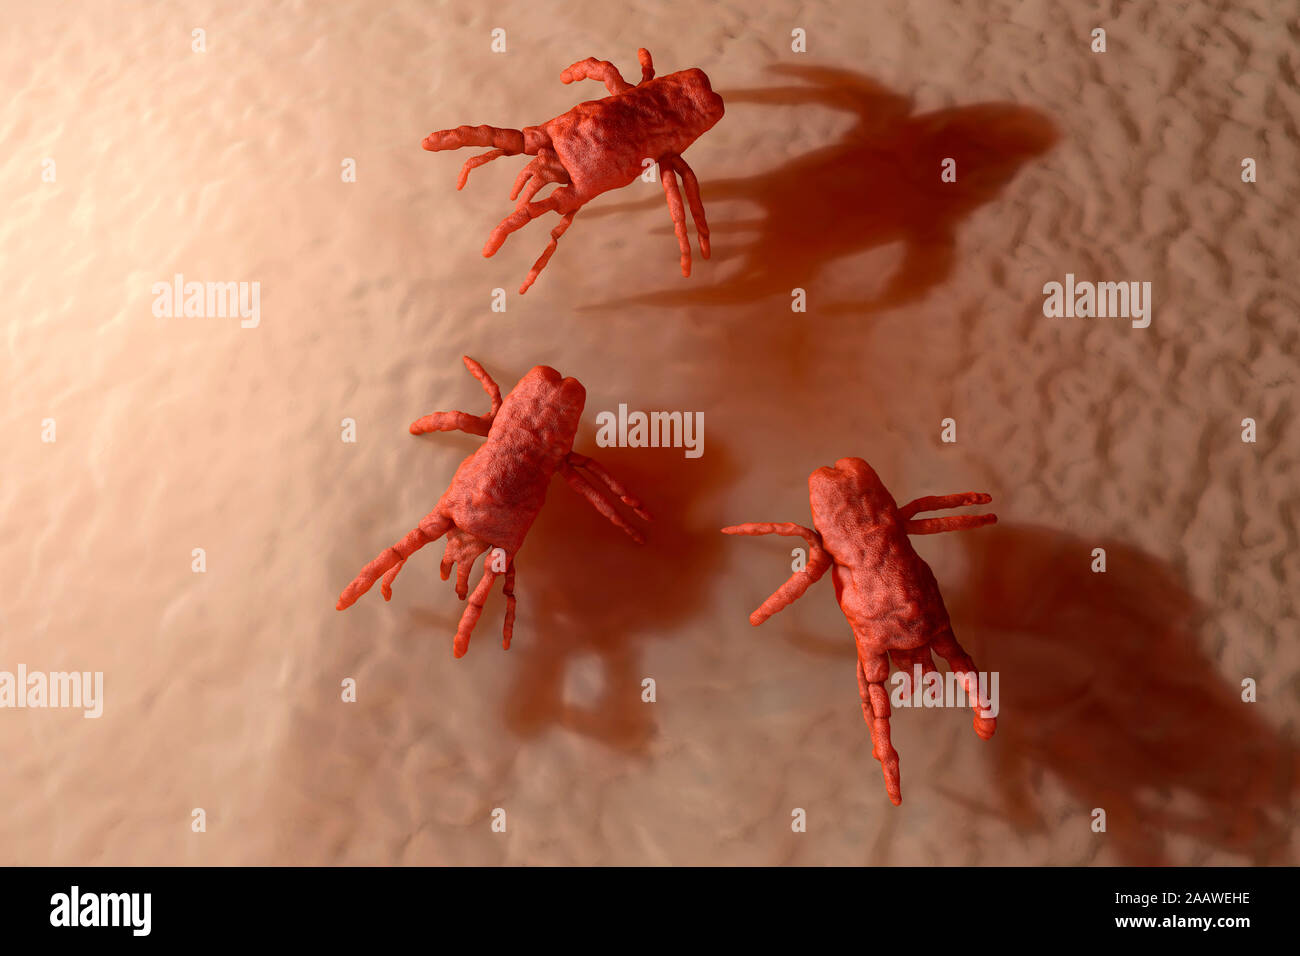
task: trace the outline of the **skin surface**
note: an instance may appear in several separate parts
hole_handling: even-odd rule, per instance
[[[681,155],[699,136],[714,126],[724,113],[723,102],[702,70],[690,69],[655,78],[651,56],[645,48],[637,50],[643,77],[636,86],[626,82],[612,63],[591,58],[572,64],[560,74],[564,84],[590,78],[604,83],[610,96],[585,102],[543,124],[518,130],[483,126],[466,126],[433,132],[422,143],[424,149],[437,152],[469,146],[492,146],[492,150],[466,161],[458,179],[458,190],[465,186],[470,171],[501,156],[523,154],[537,156],[522,171],[509,195],[518,205],[491,233],[482,254],[490,258],[512,233],[543,213],[554,210],[561,216],[548,245],[518,289],[523,295],[543,270],[578,210],[601,193],[630,184],[643,172],[646,158],[656,161],[680,248],[682,275],[690,276],[691,258],[682,197],[676,177],[681,175],[704,259],[710,258],[709,232],[696,176]],[[538,190],[552,183],[562,184],[542,200],[532,201]]]
[[[830,569],[837,600],[853,632],[858,654],[857,670],[863,714],[872,734],[873,756],[881,762],[887,791],[894,805],[902,803],[899,758],[890,741],[890,704],[885,685],[891,662],[908,675],[919,664],[924,675],[937,670],[930,653],[938,653],[960,678],[975,709],[974,730],[983,740],[992,737],[996,718],[981,716],[975,665],[956,640],[934,574],[913,548],[908,536],[974,528],[997,522],[994,514],[915,519],[918,512],[988,503],[992,497],[980,492],[918,498],[900,508],[869,464],[861,458],[844,458],[809,475],[810,502],[816,531],[794,524],[749,523],[721,529],[724,534],[803,536],[810,547],[806,569],[796,572],[749,617],[755,627],[794,601]]]
[[[454,655],[463,656],[496,576],[503,575],[507,603],[502,647],[510,647],[515,613],[515,557],[543,505],[551,478],[558,472],[570,486],[640,545],[644,536],[621,515],[598,488],[593,477],[645,521],[651,519],[640,503],[594,460],[571,451],[587,394],[576,378],[564,378],[552,367],[536,366],[525,375],[503,401],[499,388],[480,364],[465,355],[466,368],[481,382],[491,401],[490,412],[477,417],[461,411],[431,413],[410,425],[411,434],[458,430],[487,437],[487,441],[463,461],[434,509],[402,540],[371,561],[343,591],[336,606],[339,611],[348,608],[379,579],[384,600],[391,600],[391,584],[411,554],[445,534],[447,541],[440,569],[442,580],[448,580],[452,566],[457,565],[456,595],[468,601],[455,636]],[[467,587],[473,561],[489,549],[495,549],[484,564],[484,573],[471,596]]]

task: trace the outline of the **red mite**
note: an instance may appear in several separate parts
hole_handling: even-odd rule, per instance
[[[557,472],[598,511],[640,544],[644,536],[623,517],[591,481],[594,476],[642,519],[651,519],[640,503],[594,460],[571,451],[587,395],[581,383],[546,366],[533,367],[502,401],[500,389],[479,363],[466,356],[463,363],[482,385],[491,400],[491,411],[478,417],[464,412],[435,412],[411,424],[411,434],[459,430],[488,439],[460,464],[449,487],[435,507],[402,541],[379,554],[342,592],[336,609],[347,609],[381,577],[384,600],[391,599],[391,583],[411,554],[445,534],[448,538],[440,569],[442,579],[447,581],[453,564],[458,564],[456,590],[461,601],[467,599],[469,571],[477,557],[492,548],[483,574],[464,611],[455,636],[454,655],[463,656],[496,576],[504,572],[503,590],[507,598],[503,646],[509,649],[515,613],[515,557],[544,503],[550,479]]]
[[[466,126],[434,132],[424,139],[422,148],[432,151],[489,146],[494,148],[465,162],[458,179],[458,189],[463,188],[472,169],[505,155],[527,154],[538,157],[524,167],[509,196],[518,206],[491,233],[482,254],[490,258],[513,232],[547,211],[556,211],[561,217],[547,246],[518,290],[524,294],[546,265],[579,208],[602,193],[628,185],[645,171],[644,160],[656,160],[680,249],[682,274],[690,276],[691,258],[682,200],[675,173],[683,179],[703,258],[710,257],[709,234],[697,178],[680,154],[721,119],[725,107],[703,70],[691,69],[655,78],[651,56],[645,48],[637,50],[643,79],[635,86],[626,82],[612,63],[589,58],[573,64],[559,75],[564,84],[590,78],[604,82],[610,96],[582,103],[543,124],[521,130],[486,126]],[[542,200],[531,201],[533,196],[548,183],[563,184]]]
[[[844,457],[833,468],[819,467],[809,477],[810,502],[816,531],[791,523],[749,523],[721,529],[724,534],[803,536],[811,548],[806,569],[795,573],[749,617],[755,627],[799,597],[830,568],[839,604],[853,631],[858,653],[857,674],[864,718],[872,732],[873,756],[881,762],[887,791],[893,804],[901,804],[899,758],[890,741],[890,705],[884,684],[889,676],[891,656],[896,666],[909,675],[918,664],[924,673],[937,671],[930,652],[938,653],[960,679],[975,709],[974,729],[983,740],[993,736],[996,718],[981,716],[975,665],[957,642],[933,573],[912,547],[907,535],[971,529],[996,522],[994,514],[915,519],[918,512],[989,503],[992,497],[981,492],[917,498],[900,508],[866,460]]]

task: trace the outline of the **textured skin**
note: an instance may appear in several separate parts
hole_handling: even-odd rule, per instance
[[[550,479],[558,472],[598,510],[640,544],[645,540],[639,531],[624,519],[592,481],[593,476],[641,518],[650,520],[643,506],[594,461],[571,450],[585,402],[585,388],[574,378],[564,378],[553,368],[538,365],[528,372],[503,401],[498,386],[476,361],[465,356],[466,367],[480,381],[492,402],[489,413],[477,417],[464,412],[435,412],[411,424],[411,434],[456,430],[484,436],[488,439],[459,465],[450,485],[433,510],[404,539],[372,560],[342,592],[336,609],[347,609],[381,577],[384,600],[391,600],[391,584],[405,562],[416,550],[446,534],[447,542],[440,570],[443,581],[448,579],[453,565],[457,565],[457,595],[466,600],[470,569],[479,555],[498,547],[504,554],[504,568],[496,570],[491,556],[463,614],[455,637],[454,654],[459,658],[467,651],[469,640],[495,578],[503,573],[507,606],[502,645],[509,649],[513,629],[515,557],[544,503]]]
[[[869,464],[860,458],[845,458],[811,473],[808,484],[815,531],[795,524],[744,524],[721,529],[726,534],[777,534],[802,536],[811,545],[806,569],[796,573],[749,617],[755,627],[795,600],[830,569],[837,600],[854,634],[858,657],[857,669],[863,714],[872,734],[874,757],[881,761],[887,792],[895,806],[902,802],[899,758],[890,741],[890,706],[885,685],[891,662],[910,675],[918,663],[925,674],[937,670],[930,653],[938,653],[961,678],[975,711],[974,728],[983,740],[992,737],[997,721],[979,714],[975,664],[956,641],[933,572],[912,547],[908,535],[968,529],[996,522],[993,514],[916,519],[917,512],[987,503],[992,499],[984,492],[922,497],[900,507]]]
[[[691,257],[677,175],[683,179],[703,258],[710,257],[709,232],[696,177],[680,154],[722,117],[725,107],[702,70],[691,69],[656,78],[650,54],[643,48],[638,51],[643,80],[634,86],[625,81],[611,62],[589,58],[569,66],[560,75],[564,84],[591,78],[605,83],[610,96],[585,102],[543,124],[518,130],[483,126],[466,126],[433,132],[422,143],[424,150],[439,151],[471,146],[492,146],[490,151],[468,160],[462,168],[457,189],[463,188],[472,169],[504,155],[536,155],[519,176],[509,197],[517,202],[516,210],[493,230],[483,250],[484,257],[493,255],[513,232],[549,210],[562,216],[548,245],[518,290],[524,294],[546,265],[579,208],[602,193],[630,184],[644,171],[644,159],[656,160],[680,249],[683,276],[690,275]],[[531,201],[540,189],[551,183],[562,184],[543,200]]]

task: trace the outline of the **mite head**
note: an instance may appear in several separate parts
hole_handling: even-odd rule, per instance
[[[555,368],[540,365],[531,369],[519,382],[510,394],[511,399],[517,396],[526,402],[528,416],[531,420],[555,429],[561,438],[568,437],[568,442],[564,451],[570,450],[573,438],[576,434],[585,403],[586,394],[584,386],[575,378],[562,376]]]
[[[820,467],[809,476],[810,502],[815,526],[823,536],[829,550],[835,553],[836,538],[842,535],[854,535],[893,523],[896,519],[897,503],[870,465],[862,458],[844,458],[837,461],[834,467]]]
[[[712,90],[709,79],[698,67],[670,74],[665,80],[672,80],[679,94],[679,112],[683,130],[688,142],[692,142],[715,125],[725,113],[722,97]]]

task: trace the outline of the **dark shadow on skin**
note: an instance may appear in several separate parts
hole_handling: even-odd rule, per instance
[[[698,611],[720,566],[723,542],[706,514],[697,514],[696,501],[714,494],[732,480],[734,470],[724,444],[711,436],[702,458],[686,459],[681,448],[635,449],[597,448],[588,427],[575,447],[597,459],[647,506],[655,520],[638,524],[646,532],[646,545],[636,545],[557,479],[519,557],[518,600],[528,602],[529,615],[517,628],[510,654],[517,655],[514,684],[504,703],[506,727],[525,739],[560,727],[631,754],[644,754],[656,731],[653,705],[642,701],[642,680],[648,677],[640,646],[647,640],[670,632]],[[593,655],[599,689],[592,700],[566,700],[566,686],[575,657]]]
[[[1225,678],[1201,649],[1198,635],[1206,616],[1174,572],[1159,560],[1119,541],[1088,541],[1044,527],[1000,525],[948,537],[962,542],[970,569],[964,584],[941,582],[956,634],[980,669],[999,672],[999,724],[987,750],[995,762],[993,799],[942,784],[934,789],[965,808],[1009,820],[1021,833],[1049,833],[1043,802],[1045,777],[1067,790],[1078,814],[1063,825],[1090,828],[1093,807],[1107,811],[1107,832],[1096,835],[1127,865],[1168,865],[1167,838],[1188,836],[1203,849],[1231,853],[1257,865],[1288,863],[1291,822],[1300,786],[1300,750],[1261,717],[1257,705],[1242,702],[1239,678]],[[782,635],[793,647],[812,656],[854,660],[851,637],[820,635],[792,623]],[[1106,549],[1107,573],[1090,571],[1094,547]]]
[[[1121,542],[1085,540],[1044,527],[999,525],[954,537],[965,545],[971,570],[964,587],[946,596],[957,635],[981,668],[1000,671],[1000,715],[992,748],[998,759],[996,812],[1024,831],[1046,831],[1041,802],[1044,775],[1056,779],[1079,805],[1077,827],[1086,828],[1094,806],[1107,810],[1107,832],[1096,839],[1114,841],[1121,861],[1133,865],[1167,864],[1166,839],[1176,835],[1191,837],[1200,846],[1239,855],[1258,865],[1284,861],[1297,791],[1297,747],[1266,722],[1257,705],[1241,701],[1240,677],[1264,675],[1222,675],[1201,650],[1198,634],[1205,616],[1176,574],[1159,560]],[[1107,573],[1091,572],[1091,551],[1106,548]],[[953,799],[988,809],[988,803],[968,794],[948,793]]]
[[[698,282],[702,268],[688,286],[582,307],[586,311],[601,311],[631,304],[664,306],[748,304],[778,295],[788,300],[794,288],[807,289],[817,314],[873,312],[916,301],[949,276],[954,263],[956,234],[962,222],[980,207],[995,200],[1023,166],[1052,147],[1059,137],[1056,127],[1042,112],[1010,103],[971,104],[913,116],[911,102],[864,75],[835,67],[779,65],[771,71],[802,81],[799,85],[722,92],[732,117],[741,115],[738,104],[765,106],[818,105],[851,113],[857,122],[838,142],[803,154],[770,171],[746,178],[702,181],[703,198],[711,219],[715,262],[741,257],[740,271],[714,285]],[[902,263],[875,298],[831,303],[821,302],[813,290],[823,269],[835,260],[899,241],[906,245]],[[725,220],[718,216],[721,202],[744,199],[759,207],[757,218]],[[664,204],[662,199],[593,209],[588,216],[608,215]],[[940,182],[941,161],[950,157],[957,161],[957,182]]]

